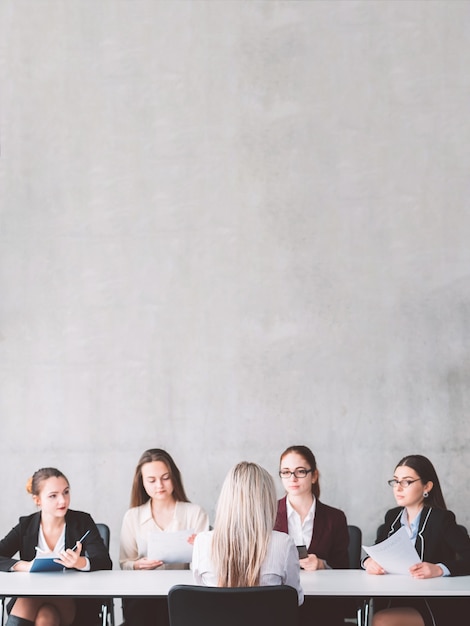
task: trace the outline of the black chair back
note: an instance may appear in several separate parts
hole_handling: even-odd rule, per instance
[[[348,549],[349,557],[349,569],[361,569],[362,540],[362,532],[360,528],[356,526],[352,525],[348,525],[349,539],[349,545]]]
[[[272,626],[296,626],[298,622],[298,597],[297,592],[293,587],[283,585],[242,588],[230,588],[208,587],[193,585],[175,585],[169,590],[168,599],[170,626],[258,626],[265,624]]]
[[[101,620],[101,626],[115,626],[114,601],[111,597],[110,599],[103,599],[102,602],[100,614]],[[108,525],[104,523],[96,523],[97,528],[102,539],[108,551],[110,546],[110,529]]]
[[[99,533],[105,545],[109,552],[110,540],[110,531],[109,526],[103,523],[96,523]]]

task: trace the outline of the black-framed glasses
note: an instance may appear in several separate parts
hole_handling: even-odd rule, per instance
[[[303,478],[313,471],[312,469],[308,469],[301,467],[299,467],[292,471],[285,469],[280,470],[279,472],[279,476],[283,479],[288,479],[292,476],[295,476],[297,478]]]
[[[406,480],[408,479],[400,480],[392,479],[388,481],[387,481],[389,486],[393,487],[397,487],[399,484],[402,488],[406,488],[408,487],[413,483],[418,481],[422,479]]]

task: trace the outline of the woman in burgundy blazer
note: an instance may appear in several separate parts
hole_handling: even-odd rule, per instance
[[[314,521],[314,531],[307,549],[309,554],[315,554],[318,558],[323,560],[327,567],[333,569],[349,569],[349,558],[348,554],[349,536],[346,517],[343,511],[327,505],[317,499]],[[287,505],[287,495],[278,501],[277,516],[274,529],[288,534]]]
[[[307,547],[307,556],[299,559],[299,566],[306,571],[329,569],[349,569],[349,557],[348,553],[349,537],[346,516],[342,511],[322,503],[319,499],[320,494],[319,475],[314,454],[307,446],[295,445],[288,448],[281,454],[279,474],[287,495],[278,501],[278,510],[274,529],[291,535],[298,546],[303,545]],[[323,623],[333,626],[344,624],[344,618],[352,608],[345,602],[306,597],[300,612],[300,624]]]

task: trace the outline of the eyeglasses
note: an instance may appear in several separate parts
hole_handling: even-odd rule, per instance
[[[408,480],[401,480],[399,481],[395,479],[392,479],[388,481],[388,485],[392,487],[397,487],[399,484],[402,488],[406,488],[408,487],[415,482],[416,482],[422,479]]]
[[[279,476],[283,479],[287,479],[291,477],[291,476],[295,476],[297,478],[303,478],[313,471],[312,469],[308,469],[300,467],[298,469],[297,467],[294,471],[284,470],[280,470],[279,472]]]

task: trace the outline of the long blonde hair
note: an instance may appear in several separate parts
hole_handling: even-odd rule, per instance
[[[217,506],[211,552],[211,558],[218,576],[218,587],[242,587],[259,585],[261,566],[266,556],[277,512],[277,499],[273,478],[265,469],[254,463],[240,462],[230,470],[223,483]]]

